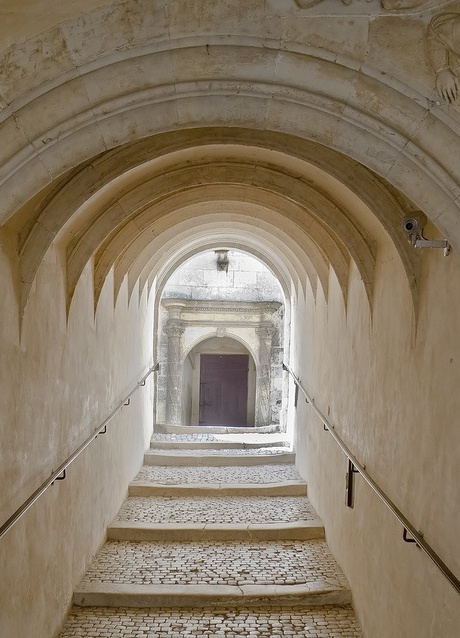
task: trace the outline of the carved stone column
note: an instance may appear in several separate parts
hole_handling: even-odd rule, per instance
[[[166,420],[168,424],[180,425],[182,418],[182,380],[181,351],[181,338],[185,329],[181,322],[174,320],[169,320],[165,327],[165,331],[168,336],[167,380],[166,403]]]
[[[256,388],[256,409],[255,422],[256,426],[262,426],[269,425],[271,421],[270,392],[271,384],[272,338],[276,328],[270,323],[262,325],[256,329],[257,334],[259,338],[259,365],[257,373]]]

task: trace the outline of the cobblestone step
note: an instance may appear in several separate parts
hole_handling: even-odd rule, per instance
[[[249,427],[245,426],[231,427],[227,426],[191,426],[164,424],[155,424],[154,429],[154,433],[160,433],[172,435],[183,434],[200,434],[204,435],[217,434],[269,434],[280,433],[280,429],[279,425],[272,425],[260,427],[250,426]]]
[[[262,611],[249,608],[217,608],[213,606],[201,609],[185,608],[180,610],[173,608],[150,609],[74,607],[59,638],[183,638],[187,636],[214,638],[239,638],[243,636],[254,638],[272,638],[280,636],[288,636],[292,638],[363,638],[360,629],[350,606],[320,606],[312,608],[294,607],[296,608],[275,607]]]
[[[273,441],[263,442],[258,442],[227,440],[204,441],[184,440],[163,441],[153,437],[150,444],[151,449],[166,450],[249,450],[266,449],[268,453],[271,448],[288,448],[288,443],[279,439]]]
[[[128,498],[114,521],[108,529],[108,539],[117,540],[274,540],[280,539],[307,540],[324,538],[324,528],[306,496],[287,497],[251,496],[236,497],[208,496],[201,497],[194,495],[187,498],[181,497]]]
[[[193,523],[206,524],[258,524],[295,523],[301,521],[318,521],[318,517],[307,496],[269,497],[263,495],[236,497],[223,497],[219,495],[201,497],[199,496],[160,498],[129,498],[125,501],[115,519],[114,523],[120,522],[176,524],[189,524]]]
[[[277,540],[281,539],[298,540],[315,540],[324,538],[324,528],[320,520],[315,521],[301,521],[297,523],[261,524],[194,524],[156,524],[137,522],[117,522],[109,527],[107,533],[108,540],[154,541],[159,540],[182,541],[229,540]]]
[[[296,467],[290,464],[267,464],[256,466],[197,466],[193,467],[181,466],[175,467],[161,466],[143,466],[132,483],[145,482],[166,485],[205,484],[215,487],[220,486],[239,484],[256,484],[261,486],[270,484],[295,483],[304,482]]]
[[[301,496],[307,494],[307,486],[305,482],[301,481],[293,481],[288,484],[284,483],[259,485],[261,484],[243,484],[239,483],[231,484],[228,483],[216,484],[199,483],[195,484],[181,484],[167,485],[148,482],[136,481],[129,485],[129,496],[137,496],[141,497],[154,496],[161,496],[165,497],[178,496],[206,496],[218,494],[222,496],[253,496],[258,494],[268,496]]]
[[[226,433],[209,433],[182,433],[174,434],[154,433],[151,438],[151,447],[165,449],[195,448],[202,449],[210,448],[211,449],[227,449],[271,447],[288,447],[289,444],[285,434],[281,433],[258,433],[258,432],[230,434]]]
[[[271,606],[274,602],[278,605],[290,607],[300,605],[309,606],[335,604],[351,604],[351,595],[348,589],[340,590],[332,586],[326,581],[318,581],[312,584],[287,586],[263,585],[259,586],[249,585],[236,586],[224,585],[198,585],[166,586],[100,583],[91,585],[86,583],[82,584],[74,594],[74,604],[79,606],[136,607],[157,607],[170,606],[178,608],[191,606],[197,608],[215,605],[243,606],[262,608]]]
[[[350,593],[347,582],[324,541],[233,541],[172,542],[168,541],[135,542],[131,541],[108,541],[101,549],[74,594],[74,603],[78,605],[127,606],[170,606],[245,605],[253,606],[346,604],[350,602]]]
[[[271,448],[270,451],[262,448],[255,450],[215,450],[211,451],[203,450],[196,450],[193,454],[186,450],[182,450],[166,451],[154,449],[148,451],[144,456],[144,463],[147,465],[162,466],[186,466],[190,467],[199,466],[247,466],[271,464],[293,464],[295,461],[295,454],[290,452],[285,452],[283,448]]]
[[[302,496],[307,494],[307,485],[298,472],[294,465],[274,464],[276,465],[242,466],[197,466],[193,467],[181,466],[143,466],[129,487],[129,496],[206,496],[255,496]]]

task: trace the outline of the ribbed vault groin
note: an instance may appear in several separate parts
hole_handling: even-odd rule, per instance
[[[163,235],[186,218],[193,219],[196,227],[202,214],[206,213],[206,223],[214,223],[216,228],[230,224],[234,215],[270,224],[270,233],[280,232],[295,241],[303,255],[299,260],[306,263],[306,273],[315,291],[317,278],[326,295],[329,267],[335,272],[346,304],[350,262],[354,263],[361,277],[371,308],[376,254],[379,247],[389,242],[394,246],[404,267],[416,308],[417,294],[418,254],[409,246],[401,229],[401,218],[411,210],[411,204],[380,178],[356,162],[318,144],[278,133],[219,128],[176,132],[153,137],[100,155],[59,181],[45,193],[40,204],[18,212],[7,225],[19,231],[22,308],[26,305],[29,291],[44,254],[53,241],[57,240],[63,248],[66,258],[68,309],[82,272],[88,262],[94,259],[95,306],[109,271],[115,266],[116,293],[123,278],[128,275],[131,290],[139,275],[144,283],[152,277],[145,269],[156,264],[152,256],[165,241]]]

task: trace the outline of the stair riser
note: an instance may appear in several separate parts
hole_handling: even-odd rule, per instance
[[[172,425],[156,424],[154,427],[154,432],[164,434],[240,434],[244,433],[257,434],[271,434],[280,432],[280,427],[277,425],[258,427],[247,427],[243,426],[239,427],[213,426],[194,426]]]
[[[179,526],[150,528],[132,525],[116,526],[108,528],[107,540],[140,541],[229,541],[240,540],[244,541],[253,540],[269,541],[274,540],[321,540],[325,538],[324,529],[321,525],[301,526],[296,525],[274,526],[247,526],[246,528],[234,526],[233,528],[227,525],[202,527],[198,525],[194,526]]]
[[[351,603],[351,593],[347,590],[335,590],[328,587],[311,591],[299,588],[287,586],[270,587],[246,586],[240,588],[228,586],[224,586],[209,588],[177,587],[175,592],[173,588],[160,588],[156,591],[152,588],[133,587],[120,585],[112,587],[108,586],[98,591],[96,587],[92,592],[79,591],[75,592],[73,602],[78,606],[128,607],[143,608],[173,607],[178,608],[191,607],[195,608],[225,606],[240,607],[262,607],[267,608],[284,606],[289,607],[298,606],[345,605]]]
[[[281,464],[295,464],[295,454],[291,453],[282,453],[270,456],[268,455],[241,456],[237,455],[232,456],[216,455],[205,456],[181,455],[167,455],[147,453],[144,457],[144,464],[156,466],[180,466],[203,467],[251,466]]]
[[[144,497],[153,496],[161,496],[165,497],[174,496],[255,496],[303,496],[307,495],[307,485],[303,483],[263,485],[259,484],[247,485],[238,485],[222,487],[211,485],[200,485],[196,484],[167,486],[150,484],[142,484],[133,484],[129,486],[129,496],[140,496]]]
[[[215,450],[229,449],[233,450],[252,449],[261,449],[259,448],[269,449],[272,447],[284,447],[286,442],[281,440],[267,443],[264,444],[260,443],[221,441],[195,441],[174,441],[170,442],[164,441],[151,441],[150,448],[154,449],[171,450],[171,451],[179,449],[184,450],[208,449]]]

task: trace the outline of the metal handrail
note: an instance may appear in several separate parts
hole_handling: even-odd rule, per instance
[[[335,430],[335,428],[321,411],[316,406],[313,399],[308,393],[302,385],[299,379],[287,364],[283,363],[283,369],[291,375],[296,385],[300,390],[308,403],[357,471],[390,510],[403,526],[404,530],[403,537],[406,542],[414,542],[419,548],[423,550],[443,574],[458,593],[460,594],[460,581],[453,573],[434,550],[423,538],[423,534],[416,530],[414,526],[367,472],[364,465],[360,463]],[[406,539],[408,531],[413,540]]]
[[[125,406],[130,404],[130,398],[140,387],[145,385],[146,380],[151,374],[159,369],[159,363],[154,366],[150,367],[148,371],[136,385],[124,398],[110,414],[86,440],[41,484],[33,493],[8,519],[0,528],[0,537],[1,539],[27,511],[45,492],[56,480],[63,480],[66,476],[66,470],[77,457],[101,434],[105,434],[108,424],[121,410]]]

